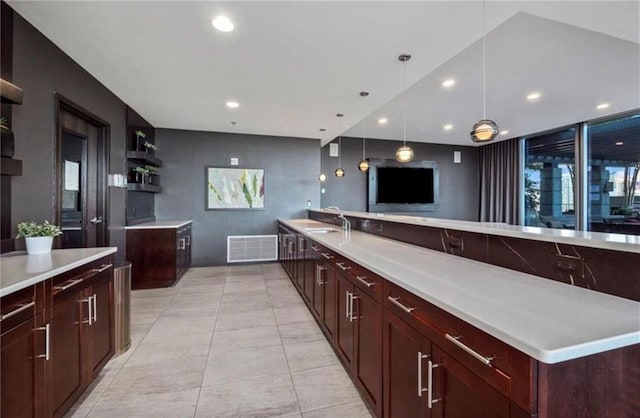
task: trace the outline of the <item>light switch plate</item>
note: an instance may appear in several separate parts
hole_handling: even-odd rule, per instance
[[[454,151],[454,163],[461,163],[461,152],[459,151]]]
[[[230,165],[234,166],[238,166],[239,164],[239,158],[235,157],[231,157],[230,160]]]

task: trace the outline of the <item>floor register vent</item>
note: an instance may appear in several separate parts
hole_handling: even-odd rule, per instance
[[[227,236],[227,263],[244,262],[269,261],[277,260],[278,250],[277,235],[247,235],[243,236]]]

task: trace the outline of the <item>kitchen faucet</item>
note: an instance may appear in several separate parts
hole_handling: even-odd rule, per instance
[[[351,228],[351,224],[349,220],[345,217],[342,211],[339,207],[335,206],[330,206],[326,208],[325,207],[325,211],[332,209],[338,212],[339,214],[338,218],[342,220],[342,228],[346,231],[350,232]]]

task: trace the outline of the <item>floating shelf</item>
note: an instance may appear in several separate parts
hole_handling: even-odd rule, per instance
[[[151,154],[143,152],[135,151],[127,151],[127,156],[126,154],[128,160],[138,161],[146,164],[158,167],[162,167],[162,161]]]
[[[5,157],[1,157],[0,168],[1,175],[16,176],[22,176],[22,162],[23,161]]]
[[[149,184],[145,183],[128,183],[127,186],[128,191],[148,192],[151,193],[158,193],[162,192],[162,188],[159,186]]]

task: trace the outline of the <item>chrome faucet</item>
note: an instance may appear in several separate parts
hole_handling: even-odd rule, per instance
[[[339,207],[335,206],[330,206],[326,208],[325,207],[325,211],[332,209],[338,212],[339,214],[338,218],[342,220],[342,228],[346,231],[350,232],[351,228],[351,224],[349,220],[345,217],[342,211]]]

